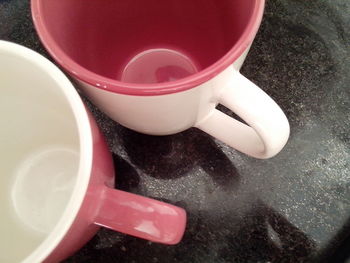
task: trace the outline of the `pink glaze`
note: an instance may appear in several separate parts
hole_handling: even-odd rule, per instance
[[[156,242],[167,244],[175,244],[180,241],[184,233],[186,222],[186,212],[181,208],[151,199],[118,190],[113,189],[114,183],[114,169],[112,159],[104,139],[90,113],[89,117],[93,138],[93,155],[91,176],[88,188],[83,202],[74,222],[65,236],[59,243],[59,244],[44,261],[48,263],[59,262],[73,254],[94,236],[101,226],[120,232]]]
[[[105,0],[102,5],[100,0],[59,0],[31,0],[32,14],[36,28],[43,43],[54,59],[74,77],[95,87],[122,94],[146,96],[175,93],[193,88],[211,79],[228,67],[243,53],[252,42],[259,27],[263,13],[265,0],[169,0],[165,1],[153,0],[140,1],[136,0],[121,1]],[[160,54],[144,59],[144,65],[140,65],[141,61],[133,69],[132,76],[123,74],[129,71],[127,67],[134,58],[153,50],[165,49],[186,58],[187,62],[175,58],[168,60],[168,65],[164,65],[161,61]],[[148,66],[154,72],[153,76],[147,75],[146,80],[139,76]]]
[[[29,90],[21,89],[22,82],[15,82],[3,93],[15,107],[4,106],[9,109],[14,118],[25,122],[29,121],[38,129],[28,129],[28,140],[14,134],[13,140],[25,145],[17,148],[10,144],[3,146],[11,148],[11,153],[21,159],[25,156],[37,156],[36,149],[45,146],[57,148],[61,147],[79,155],[76,165],[76,173],[69,167],[57,167],[63,163],[58,160],[46,163],[46,159],[39,159],[44,170],[34,169],[33,173],[24,170],[23,175],[33,177],[33,184],[28,183],[30,179],[20,189],[17,194],[16,186],[9,186],[9,190],[2,188],[6,194],[11,194],[8,200],[13,207],[13,216],[14,224],[4,225],[14,229],[14,236],[22,231],[28,232],[27,236],[42,238],[42,242],[36,247],[31,238],[18,238],[19,257],[12,257],[15,252],[11,252],[3,259],[11,262],[20,261],[25,263],[50,262],[58,262],[71,255],[86,243],[96,232],[102,226],[120,232],[156,242],[167,244],[174,244],[180,241],[185,229],[186,215],[184,210],[169,204],[114,189],[115,173],[112,158],[104,139],[96,123],[73,86],[65,75],[52,63],[34,51],[16,44],[0,40],[0,52],[2,66],[9,65],[9,71],[5,71],[11,80],[17,77],[29,82]],[[16,206],[17,195],[23,195],[21,199],[30,199],[28,203],[23,204],[32,211],[21,217]],[[51,125],[55,120],[62,125],[62,138],[57,135],[47,136],[53,130],[46,129],[45,125]],[[66,194],[67,200],[59,198],[55,199],[40,190],[47,185],[49,190]],[[15,185],[22,172],[18,172],[22,161],[18,161],[18,169],[16,158],[5,159],[15,163],[13,168],[16,179],[10,183]],[[63,180],[40,181],[43,177],[37,177],[35,173],[41,173],[45,176],[50,177],[50,168],[55,179],[60,177],[55,174],[64,174]],[[28,166],[38,166],[32,158],[23,158],[28,161]],[[47,100],[43,107],[36,108],[34,104]],[[41,199],[43,206],[49,206],[53,210],[39,209]],[[57,99],[61,102],[49,108],[51,102]],[[48,223],[52,222],[52,228],[40,229]],[[37,228],[30,226],[34,220],[38,221]],[[47,106],[48,112],[45,116],[38,113],[45,110]],[[22,115],[28,107],[29,117]],[[11,139],[5,131],[4,138]],[[27,99],[29,103],[22,103],[22,99]],[[25,94],[21,97],[16,98],[21,92]],[[13,110],[18,106],[19,110],[17,113]],[[35,183],[41,186],[33,189]],[[75,120],[76,127],[72,124],[71,120]],[[31,204],[32,199],[40,200]],[[29,218],[33,213],[35,220]],[[48,88],[50,94],[44,94]],[[52,116],[52,122],[46,121]],[[32,96],[27,95],[32,91],[34,92]],[[30,242],[30,247],[23,249]],[[43,143],[39,140],[44,136]],[[15,129],[16,125],[9,126]],[[68,179],[67,185],[63,183]],[[7,210],[5,202],[5,215]],[[52,212],[57,209],[57,214]],[[53,183],[55,187],[48,185]]]

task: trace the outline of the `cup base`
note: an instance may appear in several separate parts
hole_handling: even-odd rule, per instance
[[[192,59],[183,53],[177,50],[162,48],[158,48],[154,49],[149,49],[141,52],[133,56],[127,63],[121,75],[121,81],[131,83],[160,83],[174,81],[188,76],[194,74],[199,71],[198,67]]]
[[[45,233],[49,233],[58,221],[71,195],[74,185],[78,168],[79,161],[79,157],[78,153],[70,149],[56,146],[50,146],[49,148],[41,149],[33,153],[24,160],[21,163],[17,170],[15,180],[12,189],[11,196],[16,215],[22,223],[36,232]]]

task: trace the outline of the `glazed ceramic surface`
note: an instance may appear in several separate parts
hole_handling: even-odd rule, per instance
[[[114,169],[112,159],[104,140],[94,120],[90,115],[71,83],[57,67],[37,53],[19,45],[0,40],[0,68],[1,90],[0,103],[2,126],[0,133],[1,157],[0,188],[1,192],[0,243],[0,262],[58,262],[70,255],[87,242],[101,226],[156,242],[171,244],[178,243],[183,235],[186,221],[186,215],[183,209],[158,201],[114,189]]]
[[[32,0],[32,14],[38,33],[47,49],[57,62],[74,77],[91,100],[114,120],[129,128],[143,133],[155,135],[165,135],[177,133],[192,127],[197,127],[240,151],[257,158],[268,158],[277,154],[286,143],[289,136],[289,124],[281,109],[271,98],[254,84],[241,75],[239,71],[257,32],[263,15],[264,1],[258,0],[212,1],[158,1],[150,0],[141,2],[131,0],[126,4],[122,1],[107,1],[102,5],[97,1],[91,1],[87,4],[83,1],[51,1]],[[217,104],[222,104],[237,114],[245,123],[236,120],[216,109]]]

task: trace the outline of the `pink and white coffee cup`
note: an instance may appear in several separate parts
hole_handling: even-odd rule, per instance
[[[264,9],[265,0],[169,0],[165,1],[153,0],[106,1],[94,0],[87,1],[81,0],[31,0],[32,14],[37,31],[44,45],[57,62],[79,83],[82,89],[96,105],[116,121],[129,128],[146,134],[165,135],[180,132],[192,127],[197,127],[234,148],[255,158],[269,158],[278,153],[285,145],[289,136],[289,124],[281,109],[269,96],[239,72],[260,25]],[[240,116],[248,125],[234,119],[216,109],[217,104],[222,104]]]
[[[186,214],[183,209],[155,200],[113,189],[114,183],[114,171],[112,159],[104,140],[95,122],[85,107],[76,91],[65,75],[52,63],[40,55],[24,47],[0,40],[0,85],[1,89],[0,104],[1,125],[0,134],[0,154],[1,158],[0,173],[0,262],[10,263],[15,262],[58,262],[72,254],[89,240],[101,226],[149,240],[166,244],[174,244],[180,241],[185,229]]]

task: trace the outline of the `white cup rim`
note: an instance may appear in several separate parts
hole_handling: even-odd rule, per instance
[[[74,115],[79,135],[80,150],[79,167],[76,182],[70,199],[60,219],[54,228],[40,245],[28,256],[21,262],[25,263],[42,262],[59,244],[69,230],[74,221],[77,216],[86,194],[90,178],[92,165],[93,148],[92,141],[92,132],[87,111],[80,97],[72,84],[64,74],[50,61],[34,51],[20,45],[5,41],[0,40],[0,53],[7,53],[28,61],[42,70],[46,74],[50,76],[61,90],[68,102]]]

